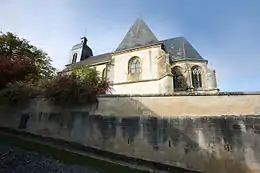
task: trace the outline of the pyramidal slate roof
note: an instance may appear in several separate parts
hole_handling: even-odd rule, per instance
[[[140,18],[138,18],[130,29],[127,33],[122,41],[116,50],[116,51],[120,51],[135,48],[157,44],[161,43],[163,48],[165,52],[169,54],[170,61],[187,60],[204,60],[201,56],[191,44],[183,37],[177,37],[164,40],[160,41],[157,39],[151,30],[144,21]]]
[[[149,45],[158,42],[158,40],[155,36],[151,30],[141,18],[137,18],[137,19],[133,25],[127,33],[122,41],[116,50],[117,51],[129,49],[137,47]]]
[[[183,37],[177,37],[173,38],[160,41],[162,42],[162,46],[166,53],[168,53],[171,61],[186,60],[204,60],[201,56],[191,44]]]

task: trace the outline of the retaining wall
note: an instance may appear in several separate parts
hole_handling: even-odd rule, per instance
[[[221,93],[218,95],[213,95],[199,94],[191,96],[187,94],[183,95],[159,96],[160,95],[132,96],[121,95],[99,96],[99,105],[89,106],[83,106],[75,108],[63,108],[55,107],[42,99],[32,99],[30,103],[14,107],[2,107],[0,117],[0,126],[12,128],[44,136],[52,137],[80,143],[84,145],[129,156],[173,165],[200,171],[207,173],[252,173],[260,172],[260,94],[256,93]]]

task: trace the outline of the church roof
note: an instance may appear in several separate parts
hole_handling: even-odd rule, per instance
[[[155,36],[151,30],[141,18],[138,18],[130,29],[127,33],[122,41],[116,50],[117,51],[121,51],[135,48],[144,47],[156,44],[161,44],[166,53],[168,53],[171,62],[182,60],[201,60],[205,61],[191,44],[183,37],[177,37],[159,41]],[[111,61],[113,52],[109,53],[107,53],[99,55],[93,56],[91,56],[85,59],[83,59],[79,62],[74,65],[78,64],[91,65],[92,65]],[[76,45],[72,47],[72,49],[76,49],[81,47],[84,46],[83,42],[81,43]]]
[[[173,38],[161,41],[163,46],[163,48],[169,55],[171,61],[186,60],[193,59],[200,60],[204,60],[192,45],[183,37],[176,37],[174,38]]]
[[[72,50],[80,48],[83,46],[83,43],[81,43],[74,45],[72,48]]]
[[[138,18],[130,29],[127,33],[122,41],[116,50],[117,51],[129,49],[137,47],[149,45],[155,43],[159,41],[157,39],[151,30],[141,18]]]
[[[76,65],[92,65],[101,63],[108,62],[112,59],[112,57],[111,53],[104,53],[106,54],[95,55],[97,56],[92,56],[88,58],[77,63],[74,64]]]
[[[174,37],[176,38],[172,38],[160,41],[155,42],[155,44],[159,43],[163,45],[162,46],[166,53],[168,53],[170,58],[170,61],[187,60],[204,60],[191,44],[183,37]],[[92,56],[86,59],[75,64],[76,65],[81,65],[79,64],[86,65],[92,65],[111,61],[112,57],[111,53],[107,53],[94,56]],[[151,44],[147,44],[147,46],[149,45],[153,45]],[[141,46],[136,46],[139,47]]]
[[[116,51],[120,51],[129,49],[142,47],[149,46],[155,44],[162,44],[164,49],[170,56],[170,60],[173,61],[188,59],[204,60],[191,44],[183,37],[178,37],[164,40],[160,41],[157,39],[151,30],[144,21],[140,18],[138,18],[130,29],[127,33],[122,41],[116,50]]]

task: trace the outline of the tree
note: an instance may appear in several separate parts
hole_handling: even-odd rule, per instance
[[[72,69],[72,75],[74,75],[82,81],[86,86],[90,87],[97,86],[97,85],[100,81],[100,77],[98,71],[97,71],[93,68],[91,68],[87,66],[77,66]]]
[[[0,33],[0,89],[4,88],[8,84],[17,81],[37,81],[44,78],[51,78],[54,74],[55,70],[52,66],[50,57],[46,53],[34,46],[29,43],[29,41],[22,39],[15,35],[9,32],[5,33],[7,34]]]
[[[106,92],[110,92],[112,89],[109,81],[104,80],[101,78],[99,73],[96,69],[88,67],[88,66],[81,65],[81,66],[74,67],[72,70],[72,75],[76,76],[83,84],[84,85],[90,89],[87,90],[91,90],[92,93],[101,94],[105,94]]]

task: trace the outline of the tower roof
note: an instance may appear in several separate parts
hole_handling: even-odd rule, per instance
[[[125,36],[124,38],[116,50],[117,51],[128,49],[136,47],[144,46],[148,45],[159,42],[151,30],[141,18],[137,18],[137,19]]]
[[[93,53],[91,48],[87,45],[87,41],[88,41],[86,37],[82,37],[81,40],[82,40],[81,43],[77,44],[72,47],[72,50],[81,49],[80,52],[81,50],[81,54],[80,61],[82,61],[94,55],[93,54]]]

